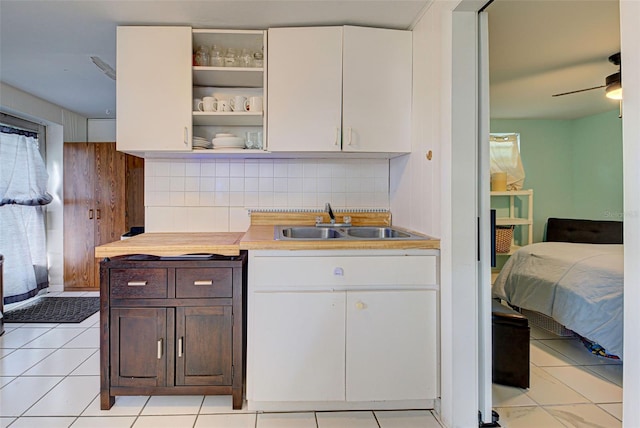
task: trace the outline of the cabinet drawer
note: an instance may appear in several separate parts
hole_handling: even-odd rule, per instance
[[[326,257],[256,257],[252,259],[249,273],[253,286],[259,288],[297,288],[301,286],[310,287],[355,287],[359,288],[370,286],[436,286],[436,256],[328,256]]]
[[[110,269],[110,296],[113,298],[167,298],[167,270],[160,268],[145,268],[141,269]]]
[[[176,298],[219,298],[232,297],[232,268],[178,268],[176,271]]]

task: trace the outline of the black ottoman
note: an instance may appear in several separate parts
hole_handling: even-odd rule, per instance
[[[524,388],[528,388],[530,384],[530,330],[527,318],[520,313],[492,299],[492,379],[494,383]]]

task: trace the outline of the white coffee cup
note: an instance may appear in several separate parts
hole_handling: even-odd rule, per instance
[[[202,102],[202,98],[195,98],[193,101],[193,110],[196,111],[200,110],[199,106]]]
[[[218,99],[217,102],[217,111],[220,112],[228,112],[232,111],[232,109],[229,100],[225,99]]]
[[[263,110],[263,97],[261,96],[251,96],[253,97],[249,97],[247,110],[253,113],[262,112]]]
[[[247,111],[247,98],[241,95],[236,95],[230,99],[230,103],[231,107],[234,112],[242,112]]]
[[[202,101],[198,104],[198,110],[206,112],[211,112],[216,111],[216,99],[213,97],[203,97]]]

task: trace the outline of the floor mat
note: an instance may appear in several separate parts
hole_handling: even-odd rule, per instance
[[[6,323],[79,323],[100,310],[100,297],[42,297],[31,303],[11,310],[4,313],[3,321]]]

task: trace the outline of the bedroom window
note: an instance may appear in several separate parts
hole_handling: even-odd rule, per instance
[[[523,186],[525,175],[520,156],[520,134],[516,133],[490,133],[490,170],[491,174],[498,172],[507,172],[507,190],[520,190]]]

